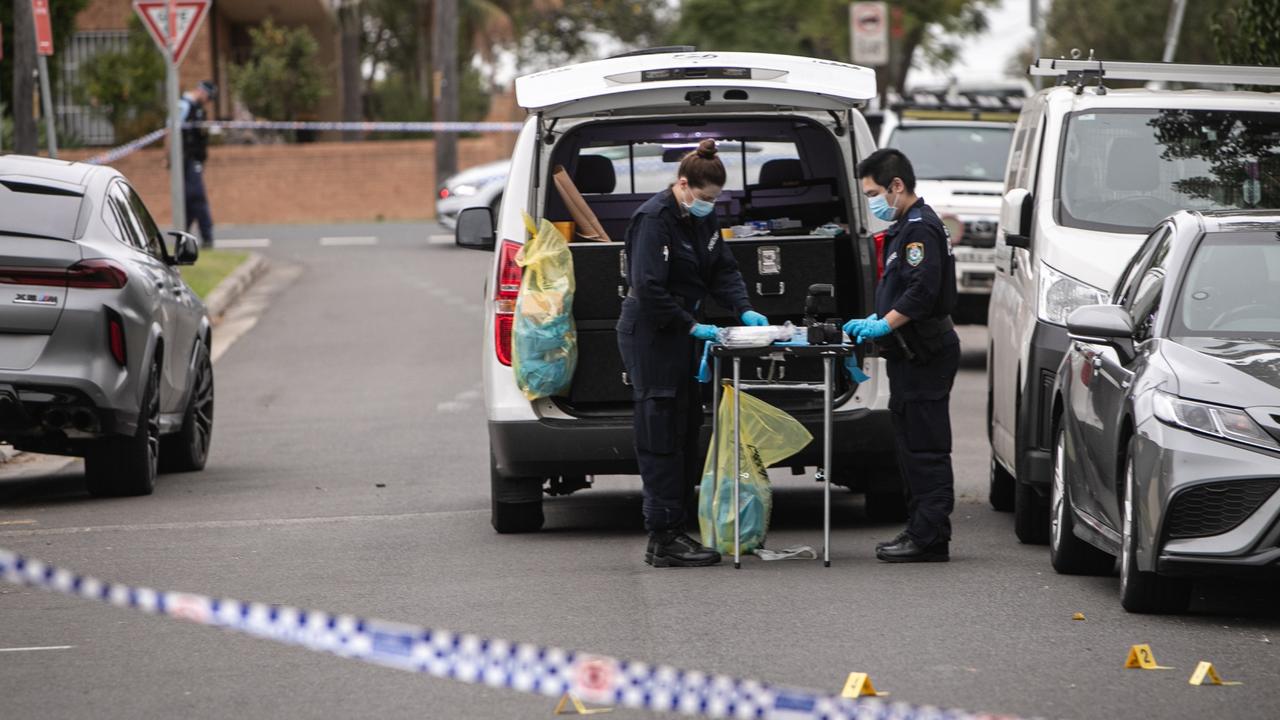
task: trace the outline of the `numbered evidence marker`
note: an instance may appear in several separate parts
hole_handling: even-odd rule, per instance
[[[587,715],[610,712],[613,708],[587,708],[581,700],[567,691],[560,700],[554,712],[555,715],[568,714],[574,714]],[[565,711],[568,706],[572,707],[571,711]]]
[[[842,698],[854,699],[865,696],[885,697],[890,693],[887,692],[880,692],[876,691],[868,674],[855,672],[849,674],[841,694]]]
[[[1171,667],[1157,665],[1149,644],[1136,644],[1131,647],[1124,668],[1129,669],[1159,670],[1168,669],[1174,669]]]
[[[1226,686],[1239,685],[1244,683],[1237,681],[1223,681],[1216,671],[1212,663],[1207,661],[1200,661],[1189,680],[1189,684],[1194,685],[1222,685]]]
[[[1072,620],[1078,621],[1082,621],[1086,620],[1085,615],[1081,612],[1077,612],[1073,614]]]

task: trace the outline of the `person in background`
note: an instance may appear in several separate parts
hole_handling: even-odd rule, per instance
[[[866,157],[856,168],[872,213],[881,220],[893,222],[886,232],[883,272],[875,294],[875,313],[864,319],[850,320],[843,330],[858,342],[873,338],[886,361],[890,390],[890,406],[899,465],[908,485],[909,525],[894,539],[876,546],[877,557],[884,562],[941,562],[949,561],[950,515],[954,507],[954,480],[951,460],[952,440],[948,399],[958,369],[960,346],[950,315],[956,304],[955,266],[946,229],[934,211],[915,192],[915,175],[910,161],[897,149],[881,149]]]
[[[675,183],[648,200],[633,214],[625,235],[629,288],[617,326],[619,349],[633,388],[635,449],[643,486],[643,513],[649,539],[644,562],[656,567],[713,565],[720,561],[719,553],[696,542],[682,531],[692,511],[693,487],[701,472],[702,460],[698,440],[704,412],[696,379],[698,341],[717,340],[718,329],[694,319],[707,294],[736,314],[745,325],[768,326],[768,320],[750,307],[744,281],[732,255],[722,238],[714,204],[726,181],[726,171],[717,154],[716,141],[707,139],[681,159]]]
[[[208,153],[208,131],[203,128],[184,128],[182,132],[185,198],[185,214],[188,231],[193,223],[198,225],[203,247],[209,248],[214,245],[213,223],[204,180],[204,167]],[[198,123],[207,120],[205,105],[217,98],[217,87],[211,80],[203,80],[192,90],[184,94],[179,105],[179,113],[183,123]]]

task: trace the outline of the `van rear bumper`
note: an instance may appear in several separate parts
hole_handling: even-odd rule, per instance
[[[631,418],[618,417],[605,419],[548,419],[514,422],[488,422],[490,445],[498,473],[505,477],[626,474],[637,474]],[[835,413],[833,420],[833,450],[836,478],[861,475],[873,455],[880,464],[893,456],[894,441],[889,410],[862,409]],[[799,453],[783,462],[782,466],[818,466],[822,464],[822,413],[796,413],[795,417],[813,434],[815,441]],[[710,437],[709,417],[702,427],[700,452],[705,453]]]

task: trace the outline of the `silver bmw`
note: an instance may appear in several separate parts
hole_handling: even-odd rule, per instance
[[[1180,212],[1161,223],[1134,256],[1111,296],[1116,304],[1081,307],[1067,319],[1072,344],[1057,375],[1052,430],[1054,434],[1050,548],[1053,567],[1062,573],[1107,573],[1119,564],[1121,605],[1132,612],[1180,612],[1190,604],[1192,578],[1246,575],[1280,575],[1280,215],[1273,211]]]
[[[214,389],[210,352],[211,326],[205,307],[180,276],[177,266],[195,263],[199,250],[194,237],[180,232],[162,233],[136,192],[119,172],[107,167],[14,155],[0,157],[0,440],[25,451],[85,457],[87,490],[98,496],[150,494],[159,470],[192,471],[204,468],[212,436]]]

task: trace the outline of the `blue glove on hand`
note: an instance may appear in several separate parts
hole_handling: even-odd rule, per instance
[[[848,322],[843,329],[858,345],[866,339],[875,339],[889,335],[892,331],[887,321],[879,318],[875,313],[864,319],[855,319]]]
[[[770,323],[766,316],[753,310],[748,310],[741,315],[741,320],[744,325],[749,326],[768,326]]]
[[[720,328],[713,325],[705,324],[695,324],[690,333],[695,339],[712,342],[711,341],[719,341]]]

